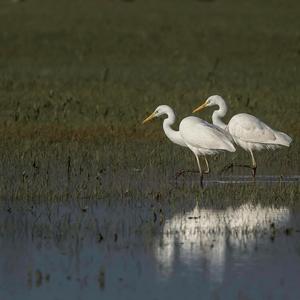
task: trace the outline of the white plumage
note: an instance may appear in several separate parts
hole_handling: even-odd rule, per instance
[[[281,146],[289,146],[292,140],[289,136],[284,133],[274,130],[254,116],[244,113],[234,115],[228,124],[228,130],[232,136],[236,143],[246,150],[261,150],[265,148],[269,149],[273,149],[277,148]]]
[[[274,130],[254,116],[246,113],[241,113],[233,116],[227,125],[220,119],[225,116],[227,112],[227,106],[224,100],[221,96],[215,95],[208,98],[205,103],[198,107],[193,112],[199,111],[206,107],[217,105],[219,109],[214,111],[212,118],[213,124],[229,132],[236,144],[251,154],[252,162],[253,175],[255,178],[256,170],[256,162],[253,153],[254,150],[259,151],[265,149],[275,149],[284,146],[289,147],[292,140],[287,134]]]
[[[225,151],[234,152],[235,148],[230,140],[221,129],[205,121],[195,117],[187,117],[182,120],[179,126],[179,131],[184,141],[189,148],[193,148],[195,152],[199,155],[211,155],[223,150]]]
[[[204,156],[207,166],[207,172],[209,172],[208,163],[205,156],[215,154],[221,151],[235,152],[235,148],[231,140],[231,137],[222,129],[198,118],[192,116],[184,118],[179,125],[179,131],[173,130],[171,126],[175,123],[175,114],[171,107],[164,105],[159,105],[152,114],[142,122],[145,123],[156,117],[163,115],[167,115],[167,118],[164,119],[163,126],[164,131],[167,137],[174,143],[184,147],[188,147],[194,154],[196,158],[200,174],[201,186],[202,186],[203,175],[198,156]]]

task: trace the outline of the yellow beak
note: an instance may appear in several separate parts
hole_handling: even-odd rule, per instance
[[[144,124],[149,121],[153,119],[154,117],[155,119],[155,113],[153,113],[145,119],[143,120],[142,124]]]
[[[203,104],[193,110],[193,113],[203,110],[207,105],[207,104],[205,101]]]

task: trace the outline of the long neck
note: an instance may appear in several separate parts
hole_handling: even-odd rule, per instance
[[[214,111],[212,116],[212,120],[213,124],[223,129],[225,129],[227,125],[223,122],[221,118],[222,118],[226,115],[227,111],[227,106],[225,102],[226,101],[221,101],[218,103],[219,109]]]
[[[175,123],[175,115],[173,111],[169,111],[167,114],[168,117],[163,121],[163,129],[166,135],[172,142],[181,146],[186,146],[179,132],[180,131],[173,130],[171,126]]]

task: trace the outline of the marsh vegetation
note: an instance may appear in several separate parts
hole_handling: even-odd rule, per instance
[[[248,298],[295,299],[296,280],[299,276],[299,207],[300,125],[299,121],[300,33],[299,3],[295,1],[221,1],[171,0],[99,1],[43,1],[29,0],[20,2],[2,1],[0,9],[0,223],[0,246],[1,252],[0,299],[63,299],[72,292],[75,300],[96,297],[138,299],[156,299],[177,296],[181,298],[189,291],[189,299],[205,296],[218,299]],[[174,108],[179,120],[191,113],[192,109],[212,94],[221,94],[229,105],[228,118],[239,112],[247,112],[255,115],[276,129],[287,132],[294,140],[290,149],[258,153],[257,183],[248,180],[249,170],[235,169],[232,173],[218,174],[229,161],[245,162],[249,160],[247,153],[239,151],[233,154],[225,154],[209,159],[212,172],[206,179],[205,189],[201,192],[197,176],[188,175],[176,182],[174,178],[176,171],[196,165],[188,149],[174,146],[165,138],[159,120],[145,127],[140,122],[160,104],[168,104]],[[256,293],[249,289],[247,281],[255,277]],[[211,109],[198,115],[210,121]],[[278,285],[281,289],[271,290]]]

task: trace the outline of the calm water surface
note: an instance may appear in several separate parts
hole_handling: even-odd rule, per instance
[[[268,207],[260,205],[244,204],[236,208],[229,207],[218,210],[193,203],[182,209],[170,209],[162,210],[151,207],[128,204],[96,204],[84,208],[56,205],[8,210],[3,208],[1,213],[0,262],[0,299],[184,299],[300,299],[300,213],[285,207]]]

